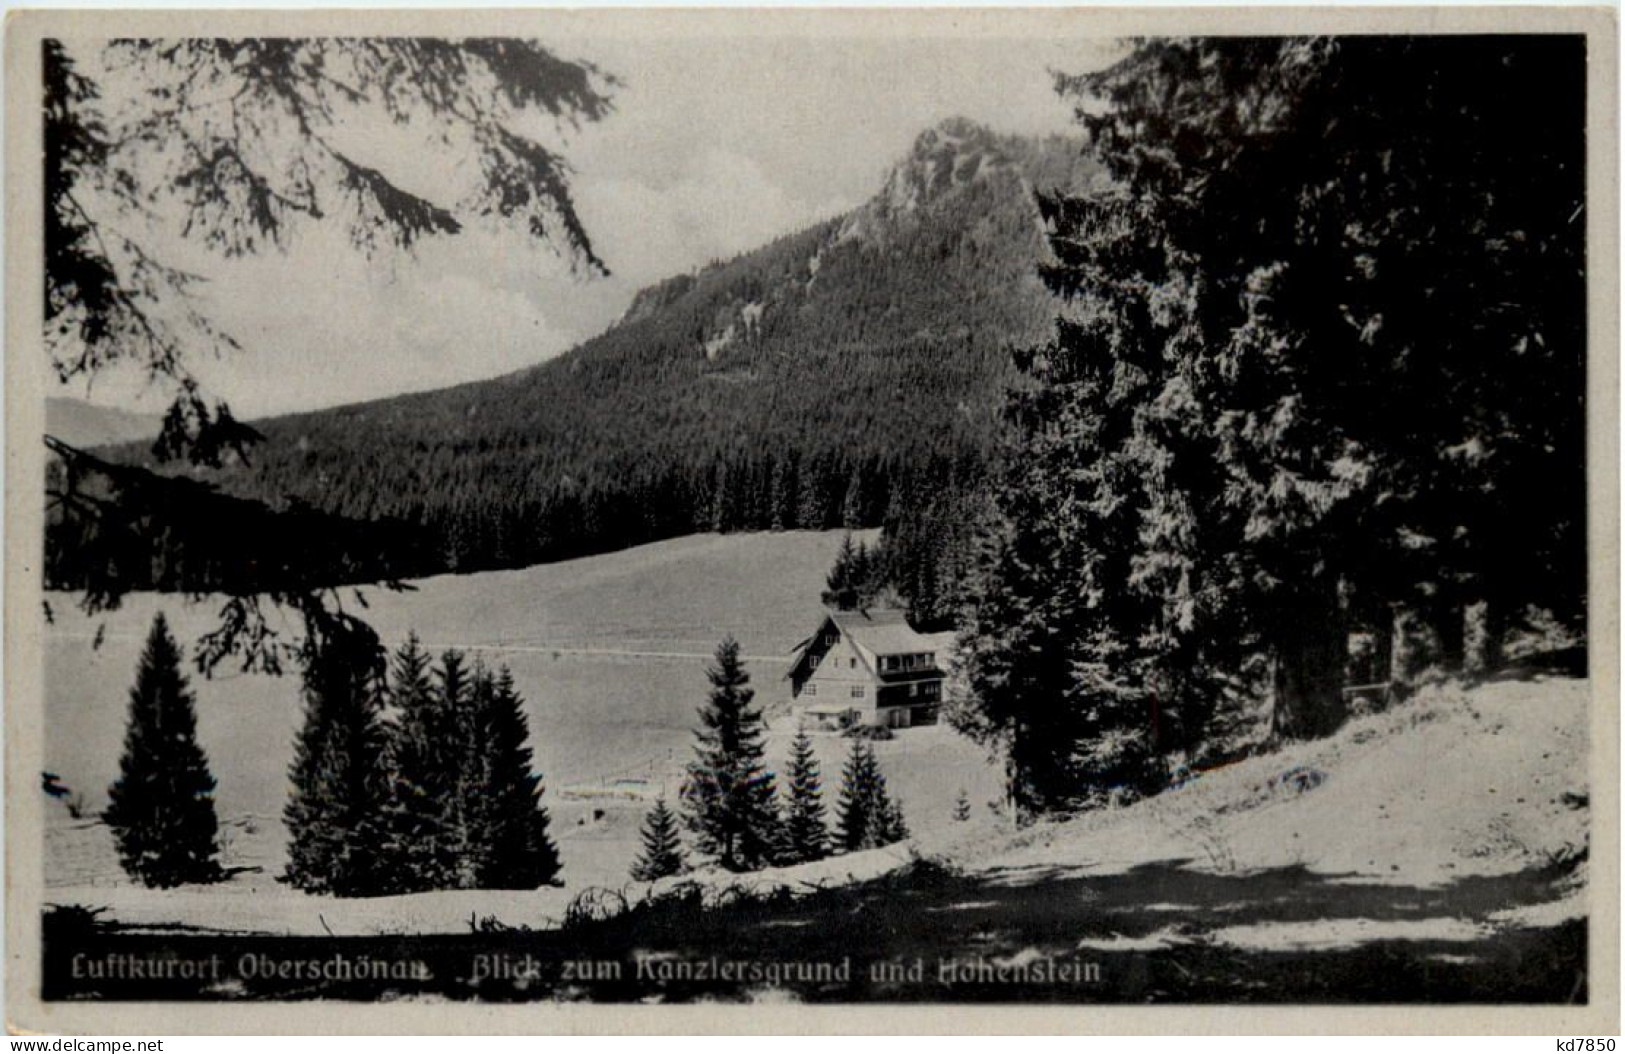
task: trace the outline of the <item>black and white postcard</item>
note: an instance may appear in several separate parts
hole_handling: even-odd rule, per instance
[[[1615,14],[1600,8],[1299,11],[877,10],[25,13],[7,21],[6,698],[10,1028],[34,1031],[1214,1031],[1618,1031],[1618,371]]]

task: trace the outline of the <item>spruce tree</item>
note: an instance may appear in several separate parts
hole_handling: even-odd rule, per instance
[[[469,767],[478,761],[471,743],[473,724],[469,715],[476,705],[480,670],[470,668],[462,651],[449,649],[442,654],[436,678],[439,690],[443,739],[440,758],[441,768],[435,781],[443,802],[442,838],[435,852],[439,872],[437,888],[468,888],[473,882],[468,809],[471,798]]]
[[[408,890],[492,888],[531,889],[554,882],[561,865],[549,832],[549,816],[540,803],[542,778],[533,771],[524,706],[506,667],[493,674],[477,663],[470,669],[462,652],[448,649],[431,675],[415,636],[394,656],[390,697],[397,710],[391,749],[393,785],[388,810],[391,855],[399,866],[398,888]]]
[[[872,814],[872,799],[869,789],[872,785],[876,765],[873,752],[863,740],[854,738],[842,770],[842,782],[837,806],[836,837],[841,847],[850,852],[865,848],[873,821]]]
[[[851,534],[847,533],[843,537],[835,559],[826,577],[826,586],[821,596],[822,602],[827,606],[844,611],[855,610],[859,605],[862,584],[857,577],[858,552]]]
[[[883,846],[906,840],[910,835],[900,802],[889,794],[882,782],[879,792],[878,819],[875,834],[875,844]]]
[[[492,675],[477,656],[468,675],[468,689],[462,703],[453,714],[453,745],[450,752],[455,764],[451,772],[453,832],[451,851],[453,864],[450,888],[478,889],[490,845],[489,835],[496,823],[496,805],[487,788],[491,773],[490,717],[494,704],[494,684]]]
[[[773,460],[769,500],[770,528],[774,530],[786,530],[796,527],[796,510],[797,466],[796,457],[793,451],[789,454]]]
[[[843,772],[837,819],[837,841],[848,852],[889,845],[908,837],[908,830],[899,804],[892,799],[872,746],[863,740],[854,738]]]
[[[284,881],[307,892],[324,892],[342,896],[363,896],[392,891],[386,827],[387,773],[384,762],[387,739],[380,717],[381,652],[371,634],[344,629],[315,644],[305,672],[306,713],[290,772],[293,793],[283,812],[290,842]]]
[[[856,529],[868,526],[864,521],[864,480],[861,468],[853,468],[840,508],[841,526],[851,529]]]
[[[761,711],[752,705],[754,694],[739,656],[739,643],[729,636],[717,647],[714,664],[706,670],[712,686],[708,705],[699,710],[700,726],[695,733],[695,760],[690,764],[682,792],[687,822],[700,851],[729,871],[753,870],[772,863],[777,815],[773,777],[765,768],[764,724]]]
[[[138,668],[136,682],[129,692],[130,708],[119,778],[109,789],[109,805],[103,817],[115,836],[120,862],[127,874],[150,887],[168,888],[185,883],[213,882],[219,880],[217,821],[212,794],[216,785],[197,739],[194,700],[185,677],[180,672],[180,652],[161,613],[155,616]]]
[[[406,892],[445,888],[451,882],[452,806],[451,790],[454,765],[450,752],[455,743],[454,726],[443,694],[444,670],[438,671],[441,686],[431,674],[430,660],[414,633],[392,656],[388,696],[394,719],[390,732],[390,761],[391,783],[386,824],[396,890]],[[453,676],[460,680],[460,658]]]
[[[961,789],[954,803],[952,817],[955,822],[967,822],[971,817],[971,804],[967,792]]]
[[[863,610],[882,601],[895,602],[896,598],[887,595],[889,583],[889,560],[885,537],[872,548],[863,542],[854,543],[849,532],[844,538],[826,578],[826,585],[820,598],[826,606],[843,611]]]
[[[784,812],[782,861],[788,865],[823,859],[829,852],[829,833],[826,825],[820,768],[810,738],[805,730],[799,730],[792,742],[788,768],[787,798]]]
[[[1204,747],[1215,715],[1250,695],[1269,695],[1275,736],[1323,736],[1341,723],[1350,629],[1391,639],[1395,613],[1426,624],[1446,666],[1459,662],[1463,608],[1575,610],[1585,595],[1573,573],[1582,505],[1583,233],[1571,219],[1583,208],[1583,60],[1577,42],[1502,38],[1145,40],[1113,68],[1063,82],[1113,179],[1084,193],[1039,196],[1054,258],[1040,274],[1066,304],[1052,339],[1017,356],[1029,382],[1011,390],[1012,445],[995,490],[998,520],[961,642],[970,705],[955,715],[962,729],[1006,753],[1012,801],[1025,812],[1068,810],[1158,788],[1168,767]],[[1502,148],[1508,127],[1529,132],[1522,150]],[[1530,82],[1550,89],[1538,104],[1515,86]]]
[[[651,882],[681,873],[686,865],[679,838],[677,818],[662,795],[646,817],[641,833],[644,850],[631,867],[631,876],[635,881]]]
[[[541,778],[533,769],[533,754],[527,743],[529,732],[522,700],[515,689],[510,671],[504,667],[495,674],[477,677],[473,710],[478,780],[471,784],[472,797],[463,808],[470,827],[469,840],[474,888],[497,889],[533,889],[554,882],[561,866],[558,851],[549,833],[549,817],[540,800],[543,793]]]

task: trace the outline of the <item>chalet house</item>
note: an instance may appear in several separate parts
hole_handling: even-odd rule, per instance
[[[827,611],[816,632],[795,647],[796,656],[786,677],[791,683],[792,705],[808,727],[836,730],[859,724],[897,728],[938,722],[944,675],[942,662],[949,635],[923,635],[910,628],[903,613],[895,610],[841,611]]]

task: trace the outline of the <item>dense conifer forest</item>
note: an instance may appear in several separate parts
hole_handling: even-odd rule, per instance
[[[1005,752],[1013,799],[1027,812],[1067,811],[1162,789],[1183,764],[1225,757],[1225,723],[1264,701],[1273,740],[1325,737],[1361,707],[1402,694],[1427,677],[1498,673],[1518,633],[1547,646],[1583,637],[1586,622],[1584,49],[1580,37],[1148,40],[1111,69],[1062,81],[1068,95],[1106,102],[1084,120],[1115,178],[1109,194],[1044,197],[1053,263],[1042,270],[1060,305],[1052,336],[1019,357],[1030,382],[1010,399],[1013,448],[993,489],[994,525],[961,637],[966,687],[955,723]]]
[[[1051,312],[1034,264],[1045,248],[1034,192],[1086,186],[1094,170],[1077,140],[1001,138],[969,122],[951,121],[924,133],[875,198],[853,212],[643,291],[614,328],[560,358],[487,382],[253,423],[265,438],[219,467],[186,467],[196,477],[276,510],[303,508],[348,520],[412,526],[391,532],[379,559],[395,577],[509,567],[605,551],[696,531],[889,526],[899,587],[927,622],[946,615],[950,584],[969,563],[969,499],[985,482],[1006,386],[1017,381],[1011,351],[1042,338]],[[143,444],[115,448],[115,459],[161,472],[173,470]],[[69,567],[57,584],[74,585]]]

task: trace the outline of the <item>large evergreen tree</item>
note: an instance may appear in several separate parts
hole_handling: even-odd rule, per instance
[[[699,710],[700,726],[695,732],[695,759],[689,766],[682,792],[688,825],[699,849],[729,871],[747,871],[773,863],[777,815],[774,779],[765,764],[765,726],[760,709],[753,705],[754,693],[740,657],[738,642],[729,636],[716,649],[714,664],[706,670],[712,687],[707,705]]]
[[[381,720],[381,689],[383,657],[371,633],[357,633],[321,641],[304,675],[305,720],[296,742],[295,758],[289,772],[293,790],[283,813],[290,840],[285,881],[302,890],[348,896],[374,895],[394,889],[386,808],[389,792],[385,761],[386,733]]]
[[[129,715],[118,780],[109,788],[109,805],[103,816],[113,833],[121,863],[127,874],[149,886],[166,888],[186,883],[212,882],[219,879],[217,821],[212,794],[216,784],[197,739],[194,700],[180,668],[180,653],[161,612],[154,619],[130,694]]]
[[[810,737],[805,730],[799,730],[792,741],[787,771],[786,797],[783,814],[781,861],[789,865],[823,859],[829,852],[829,833],[826,822],[820,768]]]
[[[470,829],[466,840],[471,883],[474,888],[499,889],[532,889],[554,882],[561,867],[557,849],[549,833],[549,815],[540,802],[543,791],[540,775],[534,771],[522,699],[515,690],[510,671],[503,667],[495,675],[483,674],[475,678],[471,710],[472,742],[470,772],[477,777],[465,782],[463,814]]]
[[[1446,667],[1460,667],[1466,608],[1486,604],[1492,629],[1533,604],[1572,618],[1583,609],[1583,432],[1584,300],[1584,43],[1578,38],[1219,39],[1146,43],[1115,69],[1067,85],[1108,102],[1087,122],[1139,223],[1063,257],[1051,281],[1080,292],[1109,260],[1122,294],[1106,309],[1119,341],[1093,345],[1125,364],[1161,359],[1137,401],[1144,532],[1128,584],[1150,605],[1145,627],[1162,681],[1185,696],[1213,669],[1235,676],[1247,651],[1269,655],[1277,735],[1318,735],[1337,727],[1350,628],[1390,638],[1396,610],[1429,624]],[[1072,245],[1101,215],[1059,208],[1055,243]]]
[[[1121,608],[1133,599],[1118,586],[1130,555],[1131,518],[1124,508],[1101,500],[1125,469],[1099,456],[1098,439],[1107,415],[1101,393],[1105,379],[1057,378],[1049,359],[1026,360],[1040,384],[1013,397],[1012,413],[1019,435],[996,495],[1002,520],[994,529],[957,650],[969,702],[954,701],[947,713],[958,729],[1002,752],[1011,800],[1024,815],[1066,810],[1153,788],[1158,784],[1149,693],[1137,678],[1138,643]],[[1052,384],[1088,392],[1080,401],[1098,410],[1069,409],[1061,426],[1047,429],[1041,422],[1054,396]]]
[[[444,692],[444,668],[440,671],[441,683],[436,685],[429,658],[414,633],[391,657],[389,699],[393,719],[389,740],[390,795],[387,804],[387,829],[396,888],[407,892],[447,887],[454,869],[452,791],[456,762],[450,753],[456,742],[454,720]],[[453,681],[461,682],[460,657],[454,661]]]
[[[1215,711],[1238,698],[1267,693],[1276,736],[1322,735],[1340,722],[1350,629],[1367,630],[1386,656],[1396,616],[1427,628],[1440,663],[1461,665],[1466,609],[1478,611],[1480,663],[1493,661],[1498,628],[1530,605],[1574,619],[1584,610],[1583,465],[1583,43],[1577,38],[1402,38],[1149,40],[1105,72],[1063,80],[1114,180],[1092,195],[1041,195],[1052,256],[1042,275],[1062,304],[1052,340],[1017,357],[1031,382],[1012,393],[1013,449],[997,492],[999,519],[962,647],[969,704],[954,711],[960,727],[1005,749],[1013,800],[1027,812],[1069,808],[1157,787],[1168,761],[1201,748]]]
[[[652,882],[681,873],[686,865],[679,836],[677,815],[667,806],[666,798],[661,796],[645,819],[641,834],[643,849],[631,868],[630,875],[635,881]]]
[[[493,673],[477,662],[471,669],[462,651],[447,650],[432,671],[414,635],[395,653],[391,673],[391,697],[395,710],[390,749],[392,785],[387,823],[398,882],[403,889],[492,888],[531,889],[554,882],[561,864],[549,831],[549,817],[541,803],[542,777],[533,771],[527,719],[510,673],[505,667]]]
[[[494,826],[497,806],[486,789],[490,771],[489,715],[494,702],[493,676],[477,656],[468,671],[467,692],[451,712],[452,736],[449,753],[452,763],[448,776],[451,787],[450,811],[452,819],[452,836],[449,848],[452,866],[450,888],[477,889],[490,844],[486,836]]]
[[[468,835],[469,767],[477,761],[470,740],[473,726],[469,716],[476,703],[477,670],[471,669],[463,652],[453,649],[442,652],[439,666],[434,672],[439,694],[441,747],[435,762],[439,767],[431,776],[431,784],[442,799],[441,840],[434,853],[438,865],[435,878],[438,888],[458,888],[469,883],[470,845]]]

